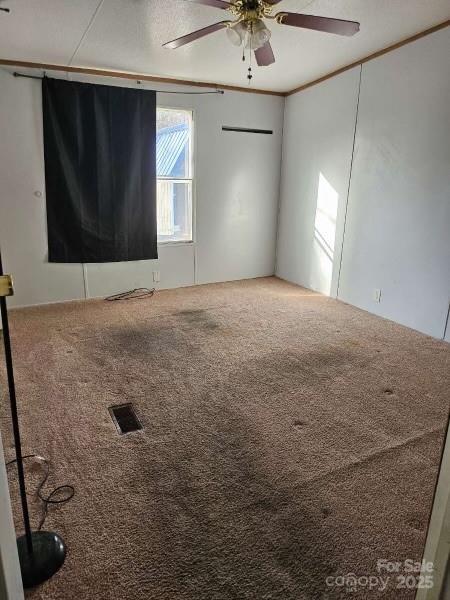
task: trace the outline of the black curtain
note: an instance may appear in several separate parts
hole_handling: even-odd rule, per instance
[[[73,263],[128,261],[157,258],[156,189],[156,92],[74,82],[44,78],[42,82],[44,142],[49,261]]]

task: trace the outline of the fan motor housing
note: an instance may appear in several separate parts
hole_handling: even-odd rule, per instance
[[[262,0],[235,0],[230,6],[229,10],[243,21],[254,21],[271,15],[273,9],[272,5],[268,4]]]

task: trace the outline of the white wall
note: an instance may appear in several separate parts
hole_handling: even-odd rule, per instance
[[[289,98],[286,104],[280,231],[278,246],[277,275],[333,295],[339,270],[336,255],[331,290],[326,287],[327,270],[320,277],[321,261],[314,249],[314,210],[318,172],[327,175],[330,161],[338,172],[329,177],[329,182],[339,195],[340,202],[345,203],[345,184],[349,176],[349,146],[356,117],[357,124],[340,275],[337,295],[339,299],[439,338],[443,337],[450,296],[450,134],[450,29],[449,27],[363,65],[358,112],[355,103],[356,71],[352,70]],[[337,241],[341,230],[342,203],[339,203]],[[381,303],[374,301],[374,289],[381,289]]]
[[[363,66],[358,122],[339,295],[340,299],[437,337],[443,337],[450,296],[450,27]],[[382,301],[379,305],[372,300],[373,287],[382,290]]]
[[[284,99],[280,97],[232,92],[221,95],[186,95],[158,94],[158,105],[193,109],[195,133],[195,244],[160,245],[158,261],[148,261],[87,265],[46,263],[47,254],[41,94],[39,81],[13,77],[8,71],[0,71],[0,178],[1,184],[0,207],[0,238],[6,271],[14,274],[16,294],[9,302],[11,306],[25,305],[101,296],[138,286],[153,287],[153,270],[160,271],[161,281],[158,287],[165,288],[269,275],[274,272]],[[222,132],[222,124],[274,130],[273,136]],[[130,81],[71,75],[76,80],[117,85],[138,86]],[[151,85],[144,83],[138,87],[151,89]],[[165,90],[186,88],[164,86]]]
[[[336,296],[337,283],[342,243],[342,237],[351,163],[360,73],[359,66],[339,76],[326,81],[320,88],[314,87],[287,98],[285,112],[282,175],[282,198],[280,210],[277,261],[277,274],[283,278],[325,294]]]

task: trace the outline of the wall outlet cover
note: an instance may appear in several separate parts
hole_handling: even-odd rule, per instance
[[[153,271],[153,282],[158,283],[156,282],[160,282],[160,271]]]

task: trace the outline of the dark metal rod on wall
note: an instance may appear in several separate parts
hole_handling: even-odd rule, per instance
[[[158,93],[170,94],[191,95],[200,95],[215,94],[219,94],[223,95],[225,93],[224,90],[219,89],[212,91],[205,91],[201,92],[193,91],[174,91],[154,90],[150,90]],[[42,80],[43,77],[15,72],[13,74],[14,77],[18,77],[31,79]],[[142,84],[142,80],[136,79],[136,81],[139,85]]]
[[[274,134],[272,130],[267,130],[252,128],[235,127],[229,126],[222,126],[222,130],[225,131],[231,132],[248,133],[259,134],[270,135]]]
[[[33,550],[32,535],[27,501],[21,442],[15,386],[12,355],[6,299],[4,296],[0,296],[0,305],[3,328],[3,337],[7,375],[13,430],[19,484],[21,501],[27,548],[29,555],[33,556]],[[1,249],[0,252],[0,276],[4,275],[2,263]]]

